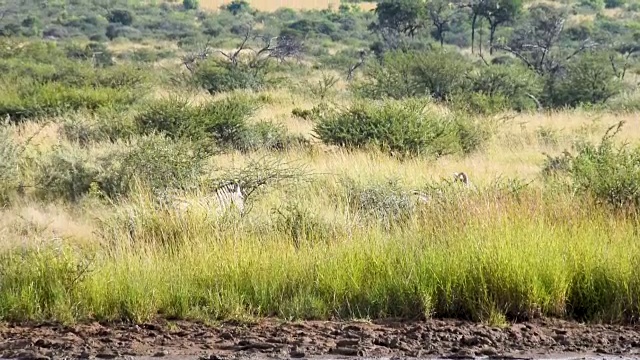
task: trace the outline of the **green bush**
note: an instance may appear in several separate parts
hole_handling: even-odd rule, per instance
[[[80,200],[90,189],[92,184],[101,172],[100,166],[95,159],[91,159],[87,152],[74,149],[67,146],[59,145],[53,151],[40,158],[36,166],[37,169],[35,179],[37,197],[48,200],[62,199],[74,202]]]
[[[566,65],[566,74],[562,77],[558,79],[550,79],[548,84],[552,84],[552,90],[546,89],[545,94],[546,98],[546,102],[558,107],[567,106],[574,107],[584,104],[601,104],[617,94],[622,90],[622,83],[616,76],[606,52],[593,52],[585,54],[573,59]]]
[[[117,108],[131,105],[139,99],[139,94],[132,89],[104,88],[96,88],[91,86],[79,87],[74,87],[57,83],[49,83],[41,84],[29,82],[23,82],[4,86],[0,93],[0,117],[9,116],[13,121],[17,121],[40,116],[51,116],[84,109],[94,111],[101,108]]]
[[[605,1],[603,0],[580,0],[580,5],[584,6],[596,11],[600,11],[604,9],[605,7]]]
[[[174,139],[183,138],[189,138],[195,141],[202,141],[222,147],[233,147],[242,142],[248,127],[247,120],[255,109],[250,100],[240,96],[233,96],[219,101],[215,101],[202,105],[190,105],[187,101],[176,98],[151,102],[137,115],[135,120],[143,134],[150,134],[156,131]]]
[[[99,109],[98,111],[91,113],[82,112],[65,117],[60,125],[59,132],[63,137],[72,142],[77,143],[82,146],[98,142],[107,141],[114,142],[121,139],[127,139],[138,133],[136,125],[131,117],[120,113],[116,110],[106,109]]]
[[[199,1],[197,0],[183,0],[183,6],[185,10],[195,10],[199,8]]]
[[[424,100],[415,99],[400,101],[387,101],[379,103],[357,101],[344,111],[333,111],[318,119],[314,131],[323,142],[350,148],[358,148],[372,146],[396,155],[430,155],[439,156],[456,153],[472,151],[484,142],[485,135],[480,126],[468,117],[459,113],[444,114],[428,107]]]
[[[582,142],[576,145],[576,155],[566,152],[560,157],[549,157],[543,169],[545,175],[567,175],[573,188],[578,192],[590,195],[599,202],[609,205],[617,209],[636,211],[640,210],[640,147],[630,147],[626,145],[615,145],[613,138],[620,130],[623,125],[622,121],[612,133],[613,128],[609,129],[599,144],[594,144],[587,142]]]
[[[377,98],[390,97],[396,99],[418,96],[430,96],[438,100],[446,100],[453,94],[461,91],[465,91],[470,87],[469,74],[472,69],[471,63],[462,55],[452,51],[437,50],[426,52],[386,52],[381,63],[368,65],[365,69],[365,79],[361,82],[353,84],[356,93],[364,97]]]
[[[92,191],[113,199],[128,195],[137,180],[153,191],[174,188],[184,189],[195,186],[203,174],[206,155],[198,146],[182,140],[176,141],[157,134],[136,139],[121,145],[119,149],[93,157],[84,150],[75,149],[68,146],[58,146],[51,152],[40,158],[36,165],[36,196],[48,200],[62,199],[67,201],[76,202]]]
[[[239,62],[235,65],[225,60],[213,59],[202,63],[197,67],[193,75],[193,81],[199,86],[206,90],[211,94],[221,93],[240,89],[261,90],[267,85],[266,76],[263,67],[257,67],[253,68],[244,63]]]
[[[605,0],[605,7],[608,8],[616,8],[624,6],[627,2],[626,0]]]
[[[185,140],[175,141],[164,136],[152,135],[143,137],[129,144],[130,150],[114,152],[101,158],[104,171],[95,178],[95,182],[99,185],[99,189],[108,197],[115,198],[129,194],[137,180],[154,191],[161,191],[169,189],[189,189],[195,187],[204,173],[206,162],[207,153],[196,145]]]
[[[289,134],[285,126],[268,121],[260,121],[248,126],[234,146],[237,149],[244,152],[249,151],[253,151],[261,149],[268,150],[285,150],[297,147],[303,147],[309,145],[308,140],[301,135],[298,136]]]
[[[472,75],[472,92],[482,94],[490,98],[497,98],[505,101],[505,108],[519,110],[523,110],[535,108],[536,104],[532,97],[538,98],[542,90],[542,80],[534,71],[519,65],[494,65],[481,68]]]

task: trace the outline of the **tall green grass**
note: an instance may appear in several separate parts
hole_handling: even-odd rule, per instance
[[[0,254],[0,320],[42,319],[68,321],[91,319],[125,319],[141,321],[155,317],[224,319],[263,316],[304,319],[444,316],[478,320],[524,319],[541,315],[624,322],[639,315],[640,273],[638,265],[640,246],[633,221],[615,216],[600,207],[560,194],[545,194],[530,189],[516,196],[504,191],[488,191],[478,195],[454,196],[429,208],[416,208],[405,225],[390,230],[373,222],[354,221],[358,214],[348,214],[346,204],[338,204],[333,210],[313,202],[327,187],[318,185],[309,190],[306,216],[316,216],[326,233],[312,241],[295,243],[275,215],[264,210],[275,204],[262,204],[246,219],[231,215],[216,220],[201,211],[183,213],[153,206],[149,195],[141,191],[101,226],[102,242],[91,248],[78,248],[61,244],[35,248],[21,248]],[[335,218],[322,216],[321,211],[334,212]]]

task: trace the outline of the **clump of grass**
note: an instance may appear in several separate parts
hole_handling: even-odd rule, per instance
[[[23,148],[18,145],[11,136],[10,129],[7,124],[0,124],[0,207],[8,204],[20,186],[21,176],[19,169],[20,155],[23,149]]]

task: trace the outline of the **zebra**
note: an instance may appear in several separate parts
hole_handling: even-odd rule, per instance
[[[414,194],[414,198],[416,202],[426,204],[430,202],[431,202],[432,198],[431,196],[422,192],[415,190],[411,192],[413,196]]]
[[[208,212],[214,207],[217,214],[221,215],[231,208],[234,205],[242,217],[245,213],[245,193],[239,183],[227,183],[215,189],[213,196],[202,196],[195,200],[191,200],[184,197],[180,197],[174,196],[172,203],[180,212],[184,212],[196,205]]]
[[[242,216],[244,214],[245,206],[245,195],[239,183],[230,183],[222,186],[216,189],[216,196],[220,205],[222,205],[222,211],[226,211],[231,205],[235,205]]]
[[[426,204],[430,203],[434,201],[434,196],[440,196],[444,195],[443,191],[439,188],[434,195],[425,193],[420,191],[414,190],[410,193],[414,196],[414,200],[419,203]],[[464,172],[455,172],[453,175],[453,183],[457,183],[460,182],[466,188],[470,189],[475,187],[469,180],[468,175]]]
[[[454,172],[453,176],[454,178],[454,182],[461,182],[465,187],[469,188],[473,187],[473,186],[469,180],[467,174],[463,172],[457,173],[459,172]]]

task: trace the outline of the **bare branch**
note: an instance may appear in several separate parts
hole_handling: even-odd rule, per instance
[[[187,69],[190,73],[194,73],[196,64],[200,60],[204,60],[210,55],[211,51],[209,44],[210,44],[210,38],[205,45],[201,48],[193,52],[191,52],[182,57],[182,63]]]

